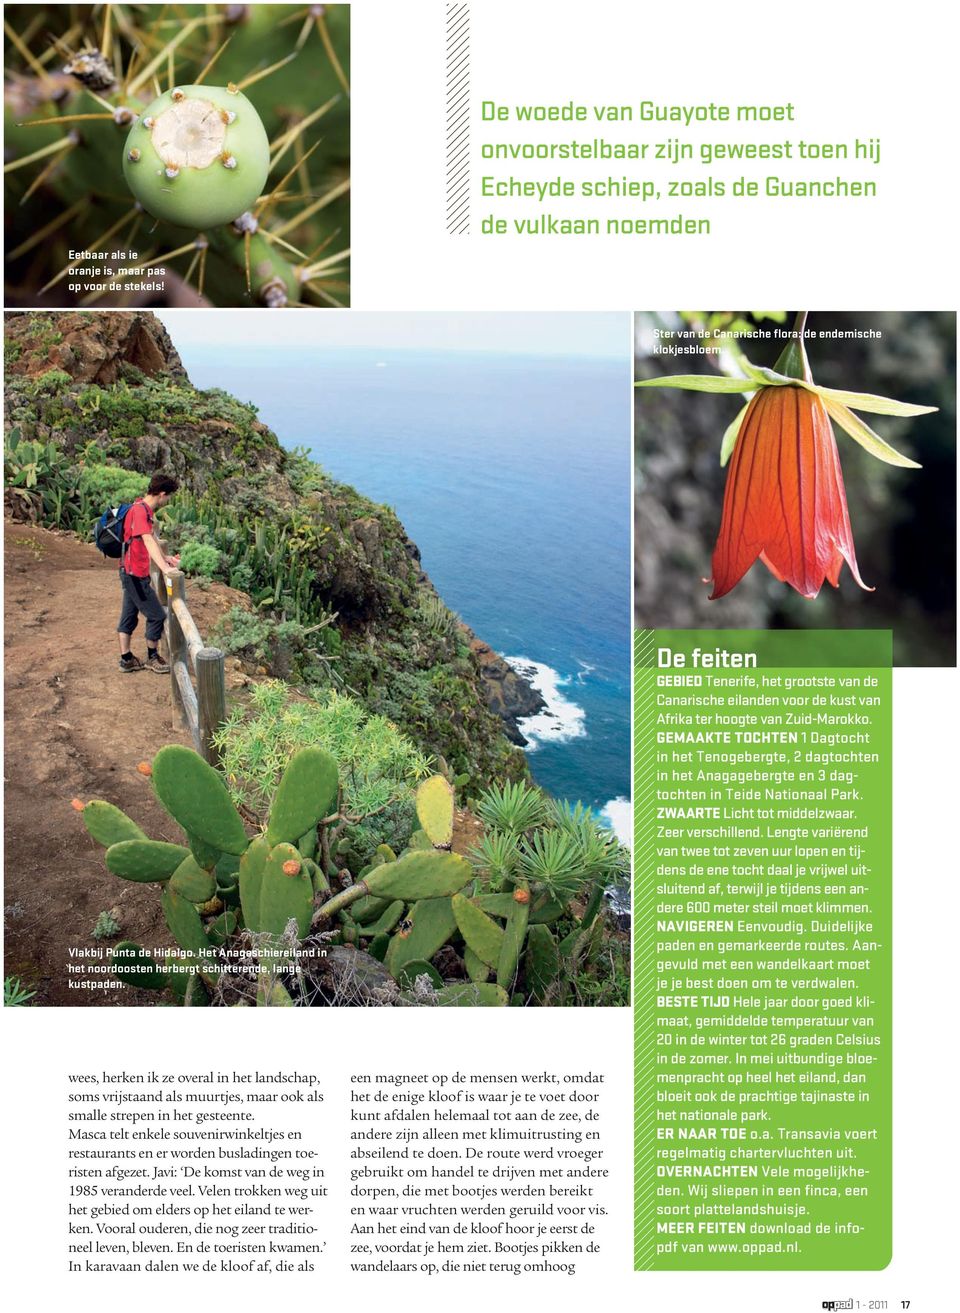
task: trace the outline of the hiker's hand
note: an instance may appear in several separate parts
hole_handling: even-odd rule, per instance
[[[179,568],[180,560],[179,554],[176,556],[168,556],[165,558],[168,566],[172,568]]]

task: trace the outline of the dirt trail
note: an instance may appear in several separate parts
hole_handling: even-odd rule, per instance
[[[128,676],[118,672],[115,627],[121,601],[116,565],[71,536],[5,520],[5,970],[38,992],[34,1004],[121,1005],[156,1001],[144,991],[68,989],[69,950],[96,947],[90,933],[101,911],[118,908],[123,937],[151,946],[172,943],[161,915],[156,888],[119,880],[104,869],[103,850],[90,839],[70,799],[102,797],[123,808],[151,837],[181,841],[181,832],[155,801],[149,781],[135,767],[166,742],[188,742],[183,730],[173,727],[170,679],[147,671]],[[231,590],[213,585],[207,591],[191,590],[188,601],[201,633],[207,637],[218,617],[237,599]],[[143,621],[134,636],[134,652],[144,656]]]

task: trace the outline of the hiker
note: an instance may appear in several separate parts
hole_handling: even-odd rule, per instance
[[[152,477],[146,493],[134,501],[127,511],[123,521],[123,545],[119,570],[122,593],[122,607],[117,629],[120,648],[119,669],[126,674],[146,669],[159,673],[169,673],[170,666],[159,655],[158,646],[167,614],[150,583],[150,559],[162,570],[179,565],[179,558],[164,556],[153,533],[154,513],[166,505],[179,488],[179,482],[171,476],[157,473]],[[131,639],[138,622],[139,612],[145,616],[147,661],[143,662],[131,653]]]

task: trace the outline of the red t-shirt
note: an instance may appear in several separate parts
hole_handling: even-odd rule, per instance
[[[144,534],[153,533],[154,516],[149,507],[142,499],[138,499],[131,506],[124,519],[124,544],[126,545],[121,567],[127,574],[139,578],[148,578],[150,571],[150,558],[142,540]]]

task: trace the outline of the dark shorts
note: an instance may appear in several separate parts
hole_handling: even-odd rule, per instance
[[[137,626],[139,614],[143,614],[146,622],[146,637],[148,642],[155,643],[161,638],[166,617],[166,611],[159,601],[149,578],[137,578],[120,569],[119,574],[122,591],[122,608],[116,632],[132,635]]]

